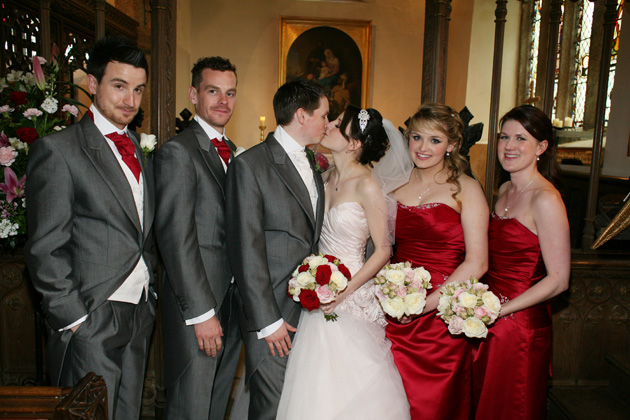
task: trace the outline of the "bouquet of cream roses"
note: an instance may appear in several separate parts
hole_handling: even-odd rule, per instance
[[[321,253],[317,255],[312,255],[304,259],[302,263],[294,271],[288,285],[288,294],[295,302],[299,302],[305,309],[311,311],[320,307],[320,304],[326,304],[334,301],[339,293],[346,289],[348,282],[351,278],[350,271],[341,263],[339,259],[331,255],[325,255]],[[325,314],[326,321],[335,321],[337,317],[337,313]]]
[[[386,265],[376,276],[372,281],[377,285],[376,294],[385,313],[390,316],[399,319],[404,315],[420,314],[424,308],[426,300],[427,289],[433,288],[430,282],[431,278],[430,273],[422,267],[412,268],[411,263],[407,262]]]
[[[443,288],[437,309],[437,316],[441,317],[448,326],[449,332],[454,335],[464,333],[467,337],[476,338],[486,338],[488,330],[487,326],[493,323],[499,315],[501,308],[500,302],[496,295],[488,290],[488,285],[481,283],[472,276],[471,279],[463,282],[455,282],[446,284]]]

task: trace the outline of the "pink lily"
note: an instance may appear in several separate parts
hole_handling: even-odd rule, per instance
[[[3,130],[0,134],[0,147],[5,147],[10,144],[8,139]]]
[[[5,193],[7,202],[12,202],[16,198],[24,196],[26,175],[25,175],[18,181],[17,177],[13,170],[6,166],[4,173],[4,178],[5,182],[0,184],[0,190]]]
[[[33,71],[34,77],[36,84],[40,90],[44,91],[45,89],[45,78],[41,65],[40,61],[40,57],[36,56],[32,58],[33,67]]]
[[[53,43],[52,45],[52,49],[51,53],[52,57],[52,64],[55,66],[57,66],[57,57],[59,54],[59,49],[56,43]]]

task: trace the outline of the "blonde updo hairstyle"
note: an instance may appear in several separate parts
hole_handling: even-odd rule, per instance
[[[456,187],[456,191],[452,195],[453,199],[461,206],[461,202],[458,200],[457,196],[461,191],[460,177],[468,166],[468,162],[460,153],[463,138],[462,134],[464,129],[464,125],[457,111],[446,105],[434,103],[421,105],[420,109],[410,118],[409,124],[405,132],[405,138],[409,143],[411,131],[421,132],[425,129],[437,131],[443,133],[447,137],[449,145],[454,145],[453,150],[445,155],[444,160],[448,175],[447,182],[452,184]]]

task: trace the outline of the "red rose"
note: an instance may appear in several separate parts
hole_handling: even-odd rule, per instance
[[[26,104],[27,100],[27,92],[17,91],[16,92],[12,92],[9,97],[9,99],[14,102],[13,103],[17,105],[21,105]]]
[[[309,267],[308,263],[303,265],[299,266],[298,271],[300,273],[308,271]]]
[[[316,280],[319,285],[327,285],[330,281],[330,279],[332,271],[330,266],[326,264],[327,265],[321,265],[317,267],[316,276]]]
[[[307,310],[311,311],[320,307],[320,302],[315,291],[306,289],[305,289],[300,292],[299,296],[301,305]]]
[[[337,258],[331,255],[324,255],[324,259],[325,257],[330,263],[334,263],[334,262],[336,259]]]
[[[351,274],[347,267],[343,264],[339,264],[338,266],[338,270],[349,280],[351,279]]]
[[[16,130],[16,136],[21,140],[29,144],[30,145],[38,138],[38,134],[36,129],[31,127],[21,127]]]

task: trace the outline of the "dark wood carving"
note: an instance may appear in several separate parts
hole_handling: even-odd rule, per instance
[[[425,23],[424,40],[423,61],[422,92],[421,97],[422,103],[433,102],[444,103],[445,99],[446,85],[446,77],[448,42],[448,29],[452,7],[451,6],[451,0],[427,0],[425,10]]]
[[[630,263],[627,256],[606,257],[574,252],[570,289],[552,302],[554,335],[553,350],[552,385],[564,386],[571,385],[606,385],[608,381],[608,372],[605,358],[610,352],[630,354]]]
[[[107,420],[107,392],[106,385],[101,376],[89,372],[74,388],[68,387],[0,387],[0,419],[36,419],[75,420],[79,419],[94,420]]]
[[[554,102],[554,80],[557,61],[556,58],[558,47],[560,29],[560,25],[562,21],[562,7],[565,0],[552,0],[549,22],[549,31],[547,55],[545,72],[541,75],[545,78],[543,101],[543,110],[550,118],[552,114]]]

